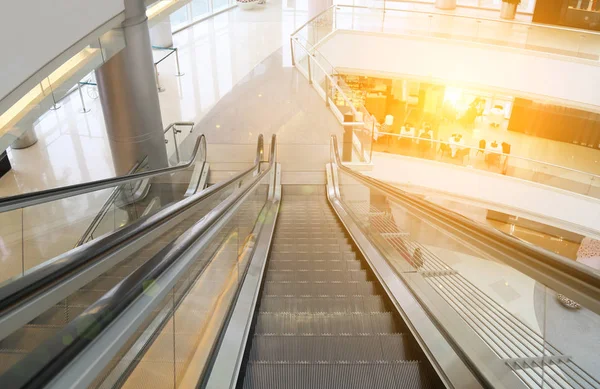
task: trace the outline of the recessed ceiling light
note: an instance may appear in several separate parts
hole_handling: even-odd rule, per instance
[[[219,123],[218,125],[217,123],[216,128],[220,128],[221,127]]]

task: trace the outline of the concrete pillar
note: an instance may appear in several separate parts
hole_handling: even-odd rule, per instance
[[[11,145],[11,149],[22,149],[27,148],[37,143],[38,139],[33,126],[31,128],[19,136]]]
[[[150,29],[150,38],[152,46],[165,47],[173,47],[173,39],[170,20],[167,19],[157,24]]]
[[[126,44],[124,49],[96,70],[96,78],[116,173],[118,175],[126,174],[136,162],[147,156],[150,170],[168,166],[159,101],[155,80],[154,66],[144,0],[125,0],[125,20],[122,25]]]

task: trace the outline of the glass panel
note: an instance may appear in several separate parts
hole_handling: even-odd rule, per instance
[[[172,30],[175,30],[190,22],[190,16],[189,5],[185,5],[174,12],[170,15],[170,19],[172,27]]]
[[[450,333],[465,333],[464,325],[478,338],[479,344],[490,349],[498,358],[496,365],[501,366],[510,358],[534,358],[543,356],[543,322],[538,321],[533,312],[537,307],[531,297],[534,285],[528,277],[507,266],[482,249],[469,242],[459,239],[413,213],[411,209],[380,191],[363,185],[347,174],[340,173],[340,194],[345,207],[410,287],[417,287],[424,295],[424,301],[428,301],[427,307]],[[448,307],[462,320],[462,326],[448,324]]]
[[[163,312],[167,313],[165,326],[154,328],[157,334],[154,341],[132,358],[123,357],[128,352],[133,353],[141,349],[133,347],[135,342],[131,341],[106,372],[104,383],[100,379],[94,387],[112,387],[112,383],[120,379],[125,387],[148,386],[152,388],[187,388],[195,385],[200,371],[208,359],[212,347],[218,338],[221,325],[226,318],[239,284],[242,280],[247,266],[252,244],[254,226],[267,198],[268,186],[265,179],[264,184],[258,186],[243,203],[232,218],[218,231],[214,238],[198,256],[191,268],[177,283],[169,303],[164,305]],[[144,328],[138,332],[136,338],[140,335],[149,335],[153,328],[148,320]],[[133,365],[131,373],[121,374],[135,360],[138,365]],[[148,374],[158,375],[157,382],[148,382]],[[156,373],[151,370],[152,366],[158,367]],[[142,337],[138,342],[146,342]]]
[[[497,20],[491,20],[487,18],[467,15],[451,15],[408,7],[403,2],[385,2],[386,12],[381,8],[370,6],[366,8],[356,8],[351,5],[338,5],[335,11],[333,29],[337,29],[406,34],[441,37],[470,42],[474,40],[490,44],[513,47],[595,60],[600,59],[600,33],[580,31],[557,27],[532,25],[525,23]],[[309,30],[300,33],[314,46],[325,34],[309,34]],[[482,7],[500,9],[501,0],[485,1],[480,2]],[[523,1],[519,7],[520,11],[530,7],[534,2]],[[469,4],[476,0],[464,0]]]
[[[213,11],[217,11],[224,8],[229,5],[229,0],[213,0]]]
[[[19,209],[7,212],[0,213],[0,265],[2,270],[0,273],[0,283],[19,275],[24,271],[23,254],[23,209]]]
[[[36,348],[70,322],[134,271],[176,239],[234,192],[239,190],[240,181],[252,180],[254,174],[250,173],[229,185],[221,191],[206,198],[200,203],[187,210],[185,219],[87,284],[28,323],[52,330],[36,331],[36,337],[31,337],[30,326],[25,326],[0,342],[6,361],[0,368],[1,373],[29,354],[22,351],[46,352]],[[246,208],[241,207],[238,219],[234,219],[233,223],[242,221],[220,235],[221,240],[211,244],[207,250],[199,255],[198,261],[175,286],[175,290],[159,305],[136,335],[126,344],[110,366],[106,374],[99,377],[95,386],[111,382],[111,388],[133,361],[139,362],[138,366],[143,370],[142,377],[153,377],[148,385],[168,382],[166,371],[171,372],[170,376],[172,383],[175,363],[172,357],[175,343],[173,335],[177,325],[177,320],[173,323],[167,322],[163,333],[157,339],[160,351],[152,352],[142,359],[135,353],[128,353],[128,349],[138,337],[144,334],[152,335],[163,326],[151,327],[155,315],[164,315],[159,318],[160,324],[173,311],[174,305],[183,295],[188,285],[192,283],[208,261],[220,247],[220,242],[228,237],[241,245],[248,233],[248,225],[256,218],[258,203],[264,204],[267,190],[264,185],[256,189],[255,195],[247,201],[247,213],[243,212]],[[106,213],[103,226],[107,228],[117,227],[123,218],[139,211],[123,212],[118,205]],[[84,198],[79,202],[71,200],[70,215],[76,215],[68,221],[78,222],[79,209],[87,209],[91,198]],[[33,259],[46,255],[45,245],[52,249],[52,237],[43,235],[38,238],[36,247],[38,256]],[[29,234],[40,233],[43,227],[30,223],[25,236],[26,242]],[[63,204],[58,204],[43,210],[46,214],[37,213],[38,217],[52,215],[55,209]],[[45,229],[56,229],[52,234],[59,234],[64,223],[59,222]],[[145,287],[146,293],[152,293],[152,282]],[[207,284],[217,280],[216,274]],[[25,246],[25,250],[34,251],[29,246]],[[77,239],[78,235],[72,232],[73,239]],[[117,372],[110,376],[112,368]],[[26,212],[25,223],[29,223]],[[23,339],[27,339],[27,344],[23,344]]]
[[[342,171],[338,171],[341,198],[346,209],[406,283],[419,294],[420,300],[456,342],[460,339],[468,343],[457,344],[476,365],[481,361],[483,347],[496,355],[497,361],[487,359],[485,368],[508,366],[520,380],[530,387],[539,388],[596,387],[600,385],[600,366],[596,356],[596,345],[600,340],[600,317],[567,297],[559,294],[507,264],[519,262],[512,255],[490,249],[475,237],[450,233],[446,224],[429,217],[410,205],[377,189],[371,188]],[[457,315],[462,321],[452,321],[452,315]]]
[[[194,20],[207,14],[210,10],[209,4],[209,0],[194,0],[191,2],[192,18]]]
[[[551,289],[537,282],[534,291],[534,300],[539,302],[536,307],[545,303],[545,310],[536,309],[534,315],[545,322],[545,341],[547,360],[540,363],[547,375],[546,387],[600,387],[600,362],[597,357],[597,347],[592,346],[600,343],[600,317],[566,296],[557,293]]]

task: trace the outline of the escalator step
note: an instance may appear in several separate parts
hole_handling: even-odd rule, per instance
[[[334,270],[283,270],[279,271],[269,270],[266,275],[266,281],[369,281],[370,276],[366,270],[340,271]]]
[[[340,226],[332,224],[299,224],[295,225],[289,224],[290,225],[277,226],[275,232],[277,235],[282,233],[287,234],[306,233],[310,233],[318,235],[335,233],[340,232]]]
[[[326,238],[322,237],[316,238],[290,237],[292,238],[276,237],[276,243],[281,244],[310,244],[317,243],[331,245],[339,244],[342,245],[342,244],[346,245],[350,243],[346,238]]]
[[[277,252],[288,253],[329,253],[350,252],[354,249],[351,244],[337,244],[339,243],[331,244],[321,243],[320,239],[304,243],[297,243],[293,244],[279,243],[276,239],[272,246],[272,252],[277,253]]]
[[[350,243],[348,236],[344,233],[339,231],[323,232],[301,231],[303,232],[295,231],[280,231],[276,230],[274,236],[275,239],[341,239],[346,243]]]
[[[354,260],[326,260],[322,259],[320,260],[271,260],[268,265],[269,271],[274,270],[351,270],[361,270],[362,265],[360,261]]]
[[[265,296],[296,297],[341,296],[371,296],[379,294],[378,286],[374,283],[369,281],[364,282],[360,281],[321,282],[304,282],[282,281],[270,281],[265,283],[263,294]]]
[[[387,334],[383,335],[335,335],[327,336],[319,335],[315,336],[311,335],[254,335],[248,360],[255,361],[290,362],[315,362],[322,361],[337,362],[395,361],[411,359],[413,347],[410,346],[411,339],[403,334]]]
[[[278,260],[303,260],[307,261],[316,260],[357,260],[356,253],[354,252],[348,252],[318,253],[307,253],[285,252],[271,252],[269,256],[269,261]]]
[[[388,312],[389,310],[384,301],[378,296],[331,298],[323,298],[317,297],[313,298],[281,297],[275,297],[263,296],[259,310],[260,312],[299,313],[359,313],[382,312]]]
[[[256,362],[247,364],[243,388],[248,389],[276,388],[299,389],[309,388],[314,389],[361,389],[368,388],[391,389],[425,389],[434,388],[419,361],[404,361],[402,362],[380,363],[296,363],[289,364],[285,363],[270,363]]]
[[[350,335],[367,334],[391,334],[400,333],[399,329],[404,329],[395,322],[393,314],[389,313],[379,313],[333,314],[310,315],[302,314],[278,314],[262,313],[257,316],[255,335],[273,334],[288,335],[339,335],[346,334]]]

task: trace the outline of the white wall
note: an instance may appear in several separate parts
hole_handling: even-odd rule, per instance
[[[395,74],[402,74],[444,80],[450,82],[492,87],[506,90],[519,91],[529,94],[549,96],[559,99],[600,106],[600,89],[597,84],[600,79],[600,63],[596,66],[589,63],[560,60],[558,56],[539,54],[532,54],[525,51],[494,46],[471,44],[444,40],[395,35],[388,35],[351,31],[338,31],[318,49],[336,67]]]
[[[362,173],[393,184],[412,185],[455,195],[471,200],[479,200],[522,212],[528,215],[540,215],[600,232],[600,200],[535,183],[493,173],[438,162],[383,153],[373,153],[373,170]]]
[[[123,0],[1,0],[0,5],[0,72],[0,100],[51,60],[95,29],[125,10]]]

